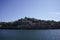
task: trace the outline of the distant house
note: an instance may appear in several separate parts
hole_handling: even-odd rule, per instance
[[[21,23],[24,23],[31,24],[32,22],[26,19],[25,19],[21,21],[23,22]]]
[[[3,26],[1,25],[0,25],[1,28]]]
[[[16,26],[19,28],[22,26],[20,25]]]

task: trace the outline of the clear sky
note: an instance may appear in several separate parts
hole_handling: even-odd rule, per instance
[[[60,21],[60,0],[0,0],[0,22],[3,21],[14,21],[20,19],[20,18],[24,18],[25,16],[28,17],[39,19],[46,20],[53,20]]]

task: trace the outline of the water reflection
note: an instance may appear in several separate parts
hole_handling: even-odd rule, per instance
[[[60,30],[0,30],[0,40],[60,40]]]

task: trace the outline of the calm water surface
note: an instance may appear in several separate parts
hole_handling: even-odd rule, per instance
[[[0,30],[0,40],[60,40],[60,30],[2,30],[4,29]]]

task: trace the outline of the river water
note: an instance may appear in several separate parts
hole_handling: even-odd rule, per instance
[[[52,30],[8,30],[0,29],[0,40],[60,40],[60,30],[58,29],[57,31],[56,29]]]

